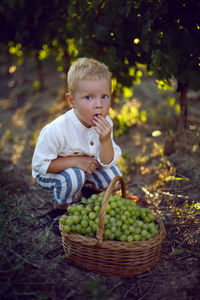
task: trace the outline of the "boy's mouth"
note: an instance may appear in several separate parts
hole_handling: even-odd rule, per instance
[[[94,118],[97,117],[97,118],[102,115],[100,114],[96,114],[92,117]]]

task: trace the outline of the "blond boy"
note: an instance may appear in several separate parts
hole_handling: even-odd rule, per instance
[[[94,59],[84,58],[80,58],[73,63],[68,73],[68,93],[66,93],[66,98],[71,109],[44,127],[39,136],[32,160],[32,174],[42,188],[53,191],[53,197],[58,209],[50,216],[49,224],[55,216],[60,214],[57,210],[65,208],[70,203],[76,202],[85,183],[90,184],[97,190],[105,189],[114,177],[122,174],[119,167],[116,163],[121,154],[119,146],[113,141],[112,122],[108,115],[111,99],[111,77],[108,67],[104,64]]]

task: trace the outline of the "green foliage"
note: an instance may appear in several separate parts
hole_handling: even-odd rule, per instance
[[[185,201],[182,208],[176,208],[176,213],[179,217],[184,218],[190,216],[194,218],[194,223],[195,221],[195,217],[199,216],[200,218],[200,207],[199,203],[195,202],[196,201],[191,201],[185,200]]]
[[[110,110],[110,114],[113,120],[115,126],[114,135],[118,136],[124,133],[128,130],[128,128],[134,125],[139,121],[144,122],[146,122],[147,118],[147,114],[145,110],[140,110],[135,104],[135,99],[131,99],[133,100],[126,100],[125,102],[120,109],[120,111],[113,109]],[[124,94],[130,96],[129,92]]]
[[[21,63],[23,62],[21,52],[31,55],[36,55],[41,60],[47,58],[51,52],[55,56],[58,63],[57,70],[67,72],[70,64],[75,58],[83,56],[94,57],[107,64],[117,82],[115,86],[116,90],[127,93],[127,88],[139,83],[142,75],[139,65],[146,65],[148,73],[154,74],[158,80],[159,86],[163,88],[171,85],[171,78],[175,79],[177,83],[177,90],[182,94],[181,101],[181,112],[179,116],[179,128],[186,126],[186,108],[187,104],[185,100],[187,89],[199,89],[200,83],[200,58],[199,54],[200,44],[200,27],[199,20],[200,2],[193,0],[180,1],[176,0],[161,0],[149,1],[145,0],[135,1],[126,0],[120,1],[116,0],[94,1],[70,0],[71,1],[59,0],[38,2],[25,0],[18,1],[14,0],[10,1],[2,0],[0,6],[0,33],[1,47],[5,48],[9,43],[13,43],[14,47],[10,47],[11,53],[18,57]],[[41,71],[39,80],[42,81]],[[44,86],[41,81],[41,88]]]

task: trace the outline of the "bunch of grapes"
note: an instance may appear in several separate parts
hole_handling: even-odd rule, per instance
[[[155,222],[155,216],[151,213],[149,208],[141,208],[132,200],[125,199],[118,195],[114,195],[109,198],[109,201],[106,207],[106,212],[104,222],[104,240],[117,240],[123,242],[131,242],[135,241],[148,240],[155,236],[158,232],[158,226]],[[68,214],[64,215],[60,218],[60,225],[61,223],[65,232],[74,232],[91,237],[95,237],[99,222],[99,214],[105,194],[103,192],[97,195],[93,194],[89,199],[82,198],[80,203],[75,203],[68,207]]]

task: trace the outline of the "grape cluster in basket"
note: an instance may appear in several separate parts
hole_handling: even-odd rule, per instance
[[[148,240],[155,236],[158,232],[158,226],[155,222],[155,218],[148,208],[141,208],[132,200],[122,198],[121,196],[116,194],[110,197],[106,208],[106,212],[104,220],[104,240],[117,240],[123,242],[131,242],[135,241]],[[91,237],[95,238],[99,222],[99,215],[105,194],[103,192],[97,195],[93,194],[89,199],[82,198],[80,203],[75,203],[68,207],[68,213],[64,215],[60,219],[60,224],[65,232],[74,232]]]

